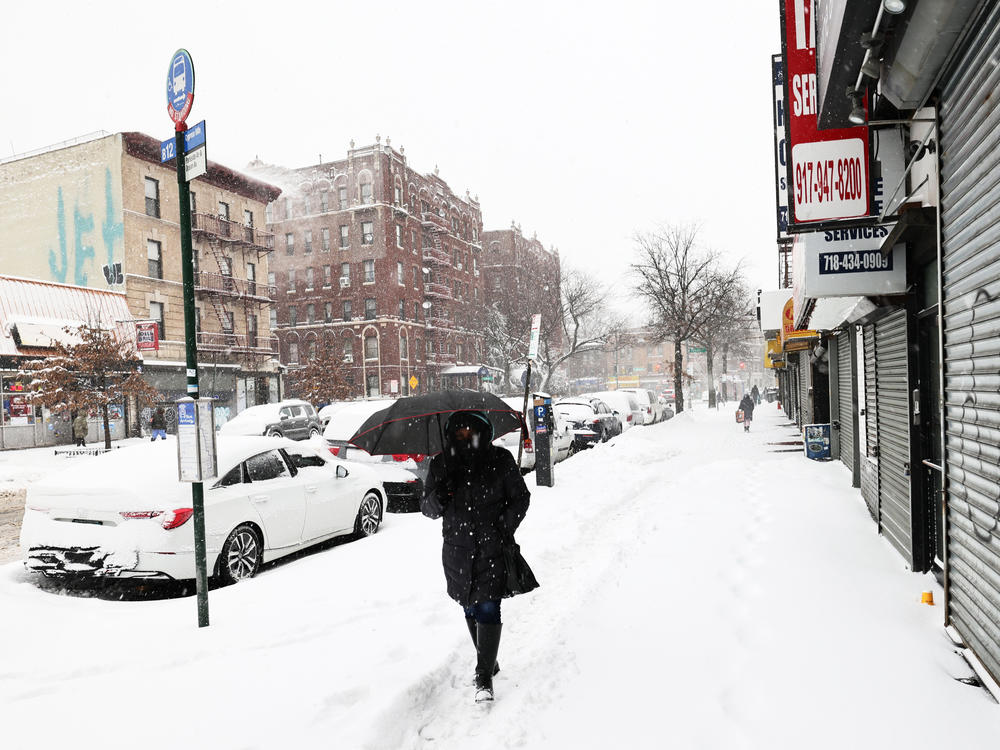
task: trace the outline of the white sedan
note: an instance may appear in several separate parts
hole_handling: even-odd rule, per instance
[[[55,577],[80,576],[128,578],[194,579],[195,573],[191,485],[177,480],[177,444],[171,439],[117,450],[99,457],[75,459],[81,463],[29,487],[21,534],[21,547],[27,569]],[[251,577],[267,562],[341,535],[370,536],[378,530],[384,511],[385,491],[377,475],[367,467],[343,462],[310,445],[282,438],[222,436],[218,437],[218,479],[203,484],[208,572],[227,584]]]

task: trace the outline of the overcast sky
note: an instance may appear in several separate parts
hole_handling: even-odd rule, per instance
[[[439,171],[456,193],[479,195],[486,229],[503,229],[517,220],[524,233],[560,250],[562,261],[620,283],[634,258],[633,233],[663,223],[698,223],[703,243],[745,263],[751,288],[775,288],[776,274],[770,55],[780,50],[778,0],[716,0],[712,2],[459,2],[357,3],[241,2],[58,2],[5,4],[0,29],[0,86],[4,101],[0,135],[0,156],[22,153],[95,131],[137,130],[165,140],[174,132],[166,108],[166,73],[173,51],[184,46],[192,55],[196,72],[195,104],[188,124],[206,120],[209,158],[240,170],[254,157],[292,168],[345,157],[351,138],[360,146],[373,143],[377,133],[405,149],[410,165],[421,172]]]

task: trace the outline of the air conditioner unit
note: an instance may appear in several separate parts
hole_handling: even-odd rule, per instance
[[[478,270],[476,270],[473,272],[475,277],[479,277],[480,275],[480,271]]]
[[[463,270],[463,264],[460,262],[456,264],[456,268],[460,271]]]
[[[342,288],[350,286],[350,277],[340,277],[339,280],[340,287]]]
[[[346,363],[353,363],[353,355],[345,355],[343,358],[343,362]]]

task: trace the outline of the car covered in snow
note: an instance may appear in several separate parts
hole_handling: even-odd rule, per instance
[[[101,456],[76,459],[79,463],[28,488],[20,541],[26,569],[52,577],[187,579],[195,578],[193,515],[190,483],[178,481],[177,445],[172,439],[119,449]],[[309,444],[273,437],[218,436],[218,477],[203,485],[208,573],[227,584],[254,576],[262,564],[339,536],[375,534],[381,524],[386,494],[378,475],[366,467],[344,462]]]
[[[330,419],[323,431],[323,443],[329,451],[342,460],[364,464],[377,472],[384,484],[387,494],[387,510],[391,512],[418,512],[429,463],[423,455],[413,454],[372,455],[350,443],[350,439],[371,415],[389,407],[394,403],[395,399],[373,399],[343,403],[330,412]]]
[[[602,391],[594,393],[584,394],[587,398],[598,398],[608,405],[620,420],[623,433],[634,426],[644,424],[644,411],[640,406],[634,394],[621,390],[615,391]]]
[[[599,398],[588,396],[578,396],[559,400],[553,404],[553,412],[568,425],[573,436],[576,450],[584,449],[608,440],[620,432],[621,426],[610,407]]]
[[[323,425],[313,406],[304,400],[290,399],[275,403],[258,405],[246,408],[220,427],[220,434],[229,435],[264,435],[301,440],[320,435],[323,430]]]
[[[637,388],[624,388],[619,390],[620,392],[631,393],[636,399],[643,413],[643,421],[639,424],[649,425],[662,421],[662,410],[658,400],[653,391],[647,389]]]

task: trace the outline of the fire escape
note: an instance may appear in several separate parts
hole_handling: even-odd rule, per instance
[[[444,218],[433,212],[423,212],[422,217],[425,241],[429,237],[431,245],[423,245],[422,258],[425,266],[433,270],[433,280],[424,279],[426,339],[432,348],[426,355],[426,361],[429,367],[442,366],[449,363],[452,357],[443,350],[447,338],[446,329],[454,327],[449,315],[449,304],[454,299],[447,278],[442,278],[442,272],[452,267],[451,254],[442,246],[441,237],[449,232],[448,224]]]
[[[211,214],[195,213],[192,217],[192,235],[206,246],[214,259],[210,270],[200,267],[195,274],[195,291],[201,298],[209,303],[219,324],[219,332],[199,330],[197,334],[198,352],[230,354],[242,362],[248,371],[258,370],[265,359],[271,357],[276,350],[277,340],[270,336],[268,320],[263,320],[265,335],[260,335],[261,313],[264,305],[273,303],[277,289],[255,279],[239,278],[233,275],[233,257],[255,257],[254,268],[260,267],[260,259],[273,250],[273,234]],[[236,323],[238,315],[242,317],[244,333],[239,333]]]

